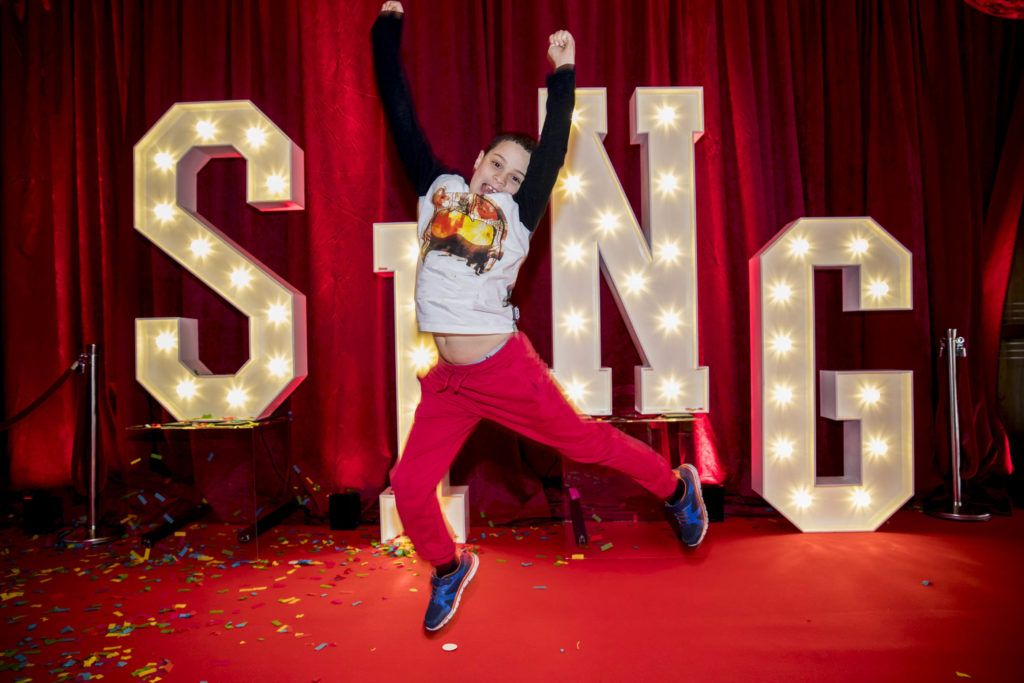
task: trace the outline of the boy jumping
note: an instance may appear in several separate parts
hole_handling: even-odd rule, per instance
[[[435,489],[475,426],[483,419],[501,424],[528,438],[554,448],[570,460],[600,464],[622,472],[665,501],[666,515],[680,540],[693,548],[701,543],[708,526],[697,470],[687,463],[673,471],[652,449],[609,425],[581,417],[567,401],[525,335],[516,330],[517,309],[510,303],[510,294],[567,152],[575,90],[574,38],[565,30],[550,35],[547,54],[555,69],[547,78],[547,114],[539,142],[523,134],[499,133],[477,157],[470,180],[442,166],[434,156],[416,118],[398,54],[404,11],[400,2],[385,2],[372,30],[376,76],[381,99],[401,161],[419,197],[418,214],[419,257],[416,286],[416,310],[420,331],[433,333],[440,357],[436,366],[421,379],[422,395],[403,454],[391,474],[391,483],[404,529],[422,558],[433,566],[432,591],[424,622],[425,629],[436,632],[453,618],[464,590],[477,571],[479,561],[474,553],[458,552],[440,511]]]

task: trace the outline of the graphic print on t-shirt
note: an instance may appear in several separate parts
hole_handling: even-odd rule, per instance
[[[466,192],[449,193],[441,186],[434,194],[431,200],[434,207],[434,213],[426,230],[423,235],[420,256],[423,260],[430,251],[438,251],[457,258],[461,258],[478,274],[489,271],[494,264],[502,258],[503,246],[507,233],[507,222],[501,209],[485,196]]]

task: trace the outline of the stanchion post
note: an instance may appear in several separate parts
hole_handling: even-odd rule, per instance
[[[957,328],[948,328],[945,337],[940,343],[940,357],[946,353],[949,388],[949,406],[951,465],[951,485],[952,493],[950,505],[943,504],[927,511],[933,516],[959,521],[988,521],[991,517],[990,513],[979,507],[965,504],[962,499],[959,416],[958,412],[957,379],[956,360],[960,357],[966,357],[966,347],[964,338],[957,335]]]
[[[118,527],[111,527],[106,534],[100,533],[98,517],[98,403],[98,381],[97,377],[98,357],[98,345],[88,343],[79,358],[79,369],[88,373],[89,439],[88,509],[86,526],[70,530],[58,536],[58,541],[63,544],[89,546],[109,543],[121,537],[124,532]]]

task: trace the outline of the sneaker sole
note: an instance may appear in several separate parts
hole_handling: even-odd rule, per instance
[[[469,553],[471,558],[471,567],[465,579],[461,584],[455,598],[452,609],[445,619],[440,622],[436,627],[432,628],[424,626],[427,631],[436,632],[445,626],[455,615],[460,604],[462,593],[474,577],[479,564],[479,560],[475,553]]]
[[[700,545],[706,535],[709,525],[707,512],[702,493],[702,489],[698,471],[692,464],[687,463],[682,466],[692,472],[694,481],[696,482],[698,498],[700,502],[702,515],[702,531],[700,536],[695,543],[685,543],[689,547],[696,547]]]

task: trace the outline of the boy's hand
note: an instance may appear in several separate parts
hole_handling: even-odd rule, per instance
[[[390,0],[384,3],[381,9],[381,13],[390,12],[394,12],[400,14],[404,14],[404,9],[401,3],[394,0]]]
[[[561,66],[575,63],[575,44],[572,36],[567,30],[561,30],[554,33],[549,36],[549,46],[547,54],[555,69]]]

